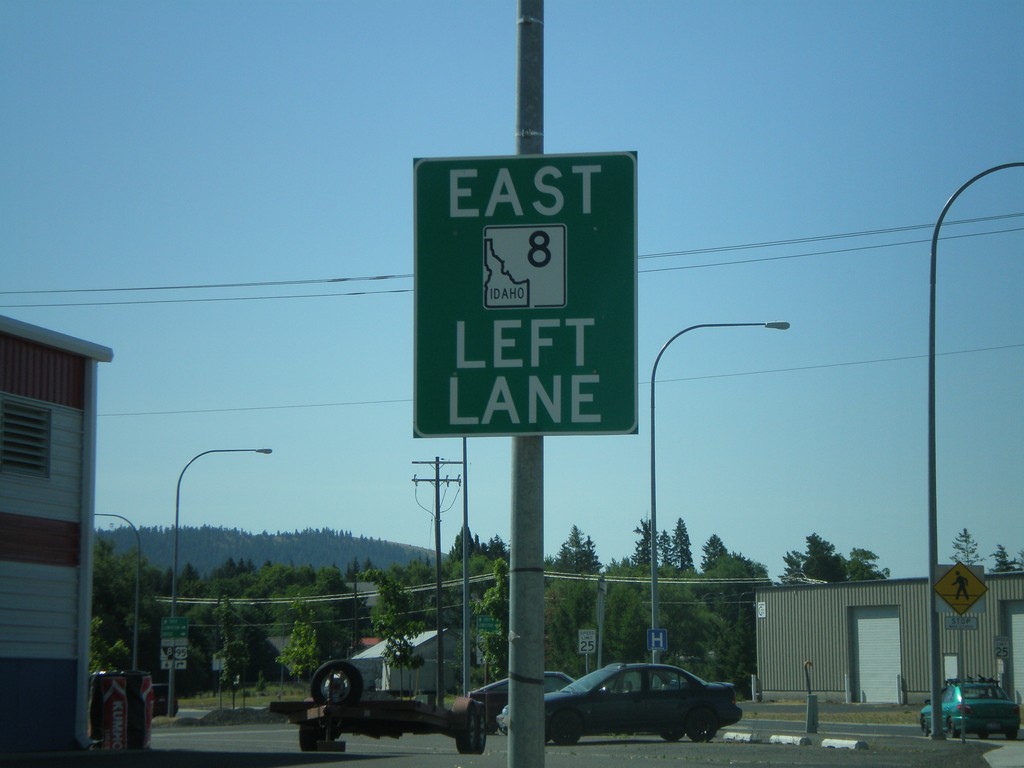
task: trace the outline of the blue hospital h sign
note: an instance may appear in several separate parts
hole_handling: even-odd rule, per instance
[[[649,628],[647,636],[647,651],[657,651],[662,652],[667,651],[667,629],[663,628]]]

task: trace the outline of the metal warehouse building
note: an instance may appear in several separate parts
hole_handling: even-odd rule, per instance
[[[755,599],[758,685],[764,699],[796,699],[806,695],[808,671],[814,693],[831,700],[857,702],[919,703],[930,696],[928,625],[929,600],[935,595],[930,583],[924,578],[862,582],[777,586],[758,589]],[[1024,573],[986,574],[987,594],[965,616],[977,619],[963,623],[977,626],[972,629],[950,629],[945,618],[956,613],[940,613],[940,644],[944,677],[982,676],[1000,679],[1005,689],[1020,702],[1024,696]],[[1006,638],[999,646],[1009,652],[1004,658],[997,659],[996,638]]]
[[[70,749],[87,745],[87,688],[91,602],[91,533],[93,528],[96,414],[96,384],[98,363],[112,360],[110,349],[0,316],[0,677],[4,693],[0,700],[5,753]]]

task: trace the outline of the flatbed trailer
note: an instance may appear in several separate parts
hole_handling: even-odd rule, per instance
[[[300,751],[345,752],[346,742],[338,738],[344,734],[360,734],[375,738],[388,737],[397,738],[404,734],[443,734],[454,738],[459,753],[482,754],[486,745],[486,733],[484,707],[481,703],[465,697],[457,697],[451,710],[412,700],[406,700],[383,695],[362,698],[362,680],[357,670],[344,661],[334,661],[322,666],[314,676],[313,697],[304,701],[282,701],[269,703],[269,711],[288,716],[289,722],[299,726]]]

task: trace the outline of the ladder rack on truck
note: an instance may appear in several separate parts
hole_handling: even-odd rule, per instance
[[[299,726],[299,745],[301,751],[345,751],[345,742],[338,737],[345,733],[367,735],[374,738],[389,737],[397,738],[404,734],[440,733],[454,738],[459,753],[482,754],[487,744],[483,705],[466,697],[457,697],[451,710],[422,703],[388,697],[362,698],[362,677],[358,670],[347,661],[335,660],[323,664],[313,676],[311,687],[312,699],[304,701],[270,702],[269,711],[286,715],[290,722]]]

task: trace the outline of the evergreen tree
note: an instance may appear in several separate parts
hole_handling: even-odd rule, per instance
[[[599,573],[601,569],[601,564],[596,553],[596,546],[589,535],[584,539],[582,531],[574,524],[569,532],[569,537],[561,546],[557,557],[554,562],[554,567],[559,570],[572,573],[585,574]]]
[[[671,544],[673,565],[680,571],[690,571],[694,570],[694,563],[691,548],[691,541],[684,521],[680,517],[676,523],[672,535]]]
[[[847,564],[848,581],[863,581],[883,579],[888,579],[891,571],[887,568],[878,569],[875,563],[879,556],[868,550],[854,547],[851,551]]]
[[[835,546],[814,532],[806,538],[807,547],[803,567],[805,576],[809,578],[827,582],[843,582],[849,580],[845,558],[835,551]]]
[[[605,663],[620,662],[637,662],[649,657],[646,647],[646,633],[641,629],[648,626],[651,618],[649,589],[630,584],[611,584],[606,595],[603,647],[603,659]]]
[[[807,580],[804,571],[805,554],[795,550],[791,550],[783,555],[784,571],[781,577],[782,583],[799,583]]]
[[[633,531],[638,536],[631,561],[634,566],[639,567],[645,566],[649,567],[651,562],[651,526],[649,520],[641,520],[638,525]]]
[[[663,566],[667,565],[674,569],[678,569],[677,563],[672,550],[670,537],[666,530],[661,530],[657,536],[657,542],[658,560],[659,566]]]
[[[1021,570],[1021,564],[1016,560],[1009,557],[1004,545],[998,544],[995,551],[992,554],[994,564],[992,571],[996,573],[1003,573]]]
[[[358,557],[354,557],[347,567],[345,574],[345,578],[352,581],[356,580],[361,572],[372,569],[372,564],[370,568],[363,568],[358,561]]]
[[[963,528],[955,537],[952,545],[953,551],[953,559],[960,562],[965,565],[970,565],[979,564],[981,560],[978,555],[978,544],[967,529]]]
[[[500,536],[494,535],[488,542],[486,546],[486,553],[489,559],[493,561],[499,559],[510,560],[510,552],[507,544],[502,540]]]
[[[716,534],[712,534],[702,548],[703,555],[701,565],[702,572],[706,573],[714,569],[719,560],[728,555],[728,551],[720,537]]]
[[[597,592],[595,582],[591,581],[557,579],[550,582],[545,589],[544,612],[545,668],[562,670],[575,677],[583,676],[586,658],[578,652],[578,630],[596,627],[595,610]],[[592,656],[590,660],[593,667],[595,660]]]
[[[703,572],[706,577],[724,582],[708,604],[710,620],[706,625],[706,649],[705,658],[699,674],[710,679],[731,682],[741,691],[749,693],[750,675],[756,672],[756,645],[754,603],[754,585],[768,581],[767,570],[764,565],[751,560],[738,553],[732,552],[718,557],[713,568]]]
[[[448,559],[461,563],[463,555],[463,533],[461,527],[457,533],[451,549],[448,555]],[[469,558],[471,558],[482,551],[479,536],[474,536],[470,532],[467,549]]]
[[[794,550],[787,553],[783,558],[786,568],[782,580],[787,582],[808,580],[830,582],[844,582],[850,579],[846,560],[841,554],[836,552],[832,544],[815,533],[806,537],[806,549],[803,553]],[[873,565],[869,561],[859,563],[859,573],[864,576],[872,572]],[[866,556],[875,557],[868,550],[859,550],[861,559]]]

